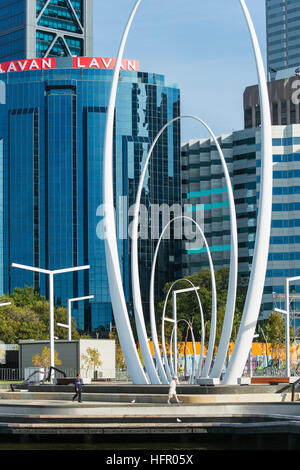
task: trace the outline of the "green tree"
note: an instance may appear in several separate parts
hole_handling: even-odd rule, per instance
[[[32,364],[37,367],[41,367],[46,368],[50,367],[50,349],[45,346],[44,346],[41,352],[41,354],[37,354],[33,356],[32,357]],[[59,359],[57,351],[54,351],[54,361],[55,365],[59,365],[61,364],[61,360]]]
[[[40,317],[30,308],[20,308],[13,305],[6,307],[0,309],[0,340],[8,344],[15,344],[21,339],[46,339],[46,328]]]
[[[86,353],[87,354],[81,354],[81,358],[87,370],[91,369],[95,370],[96,367],[102,365],[102,361],[100,359],[100,352],[95,348],[87,348]]]
[[[10,301],[11,305],[0,308],[0,341],[9,344],[14,344],[22,340],[32,339],[39,340],[49,339],[49,302],[31,287],[26,286],[24,289],[16,288],[12,294],[1,297],[1,303]],[[57,307],[54,311],[54,320],[55,336],[63,339],[67,339],[67,329],[57,326],[57,323],[67,323],[67,309],[63,307]],[[72,339],[78,339],[80,335],[76,328],[74,320],[72,318]]]
[[[37,303],[46,301],[45,300],[45,298],[38,293],[32,286],[27,286],[24,288],[15,288],[14,292],[8,296],[6,297],[13,301],[14,305],[17,307],[26,307],[33,306]]]
[[[279,346],[283,344],[285,340],[285,325],[284,321],[282,317],[279,313],[276,313],[272,312],[267,322],[266,329],[269,340],[272,344],[274,346]]]
[[[282,348],[285,344],[286,340],[286,322],[284,317],[279,313],[272,312],[267,321],[266,326],[266,335],[269,341],[272,345],[272,347],[278,357],[280,357],[281,352]],[[293,330],[291,325],[290,327],[290,336],[291,342],[293,339]]]
[[[68,335],[68,331],[67,329],[63,327],[57,326],[57,323],[67,324],[68,320],[68,313],[66,308],[60,306],[55,309],[55,335],[61,339],[67,339]],[[89,338],[89,336],[84,334],[80,335],[80,334],[76,328],[75,320],[72,316],[71,321],[71,333],[72,339],[87,338]],[[49,309],[48,311],[48,318],[45,318],[45,321],[49,322]]]
[[[115,326],[113,326],[111,330],[109,335],[109,339],[115,340],[116,352],[116,368],[119,370],[125,370],[126,368],[126,364],[119,340],[117,330]]]
[[[194,285],[199,287],[198,293],[201,301],[203,311],[205,328],[205,342],[207,343],[209,339],[211,322],[212,303],[211,275],[209,269],[204,269],[197,273],[187,277]],[[195,292],[189,292],[177,295],[177,318],[193,322],[193,330],[196,342],[201,340],[201,320],[199,306]],[[217,317],[216,346],[219,342],[223,325],[227,298],[229,269],[223,268],[215,272],[217,292]],[[236,306],[231,340],[235,340],[239,327],[245,299],[246,288],[241,278],[239,278],[238,283]],[[156,310],[159,335],[161,336],[161,320],[163,309],[164,301],[158,303]],[[186,325],[182,321],[178,326],[178,341],[181,341],[186,335]],[[166,311],[166,317],[172,317],[172,296],[170,295]],[[181,289],[191,286],[185,281],[181,281],[176,284],[175,289]],[[173,327],[165,324],[165,328],[166,338],[170,336],[170,331]],[[172,283],[167,283],[164,288],[165,296],[171,287]]]

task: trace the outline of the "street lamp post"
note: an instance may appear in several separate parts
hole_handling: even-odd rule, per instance
[[[290,288],[290,282],[298,281],[300,280],[300,276],[294,276],[296,277],[292,277],[286,278],[285,283],[285,310],[275,308],[274,310],[279,313],[286,315],[286,373],[289,378],[290,374],[290,294],[289,296]]]
[[[12,263],[12,267],[41,273],[49,275],[49,298],[50,322],[49,326],[50,332],[50,367],[54,368],[55,364],[54,357],[54,275],[77,271],[82,270],[88,269],[91,267],[89,265],[78,267],[69,268],[54,270],[50,270],[34,267],[24,265],[15,263]],[[51,369],[50,377],[51,383],[53,378],[53,369]]]
[[[251,346],[249,353],[249,374],[250,378],[251,378],[253,374],[252,361],[252,343]],[[253,336],[253,339],[258,337],[259,335],[257,334]]]
[[[68,330],[68,341],[71,341],[72,337],[71,330],[72,325],[71,324],[71,302],[89,299],[91,299],[95,297],[92,295],[90,296],[86,296],[68,299],[68,324],[57,323],[57,327],[58,326],[69,329]]]
[[[173,317],[172,319],[168,318],[165,318],[166,321],[173,322],[174,324],[172,335],[174,330],[174,369],[173,373],[177,376],[177,369],[178,367],[177,358],[177,314],[176,297],[179,293],[183,293],[200,290],[199,289],[199,287],[190,287],[192,288],[187,288],[173,291],[172,293],[173,297],[173,302],[172,309]]]
[[[286,315],[286,373],[287,377],[290,377],[290,329],[290,317],[289,308],[288,306],[287,310],[279,309],[275,308],[274,310],[279,313]]]

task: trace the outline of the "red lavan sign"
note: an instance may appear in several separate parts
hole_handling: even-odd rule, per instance
[[[0,73],[5,73],[38,70],[56,69],[56,58],[52,57],[50,58],[27,59],[2,63],[0,65]],[[73,57],[73,68],[80,69],[114,69],[116,61],[116,58],[90,57]],[[139,61],[135,60],[123,59],[121,67],[122,70],[133,71],[139,71]]]

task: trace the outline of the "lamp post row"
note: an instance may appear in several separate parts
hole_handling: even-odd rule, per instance
[[[286,315],[286,339],[285,337],[286,345],[286,373],[289,378],[290,374],[290,294],[289,296],[290,290],[290,282],[292,282],[300,280],[300,276],[294,276],[296,277],[292,277],[286,278],[285,283],[285,310],[276,308],[274,310],[279,313]]]

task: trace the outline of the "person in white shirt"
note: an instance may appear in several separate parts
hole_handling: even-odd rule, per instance
[[[171,398],[173,397],[176,399],[177,403],[181,403],[183,402],[179,401],[176,393],[176,386],[178,381],[178,377],[176,376],[174,376],[173,379],[170,384],[168,395],[168,399],[167,403],[170,404],[171,404]]]

